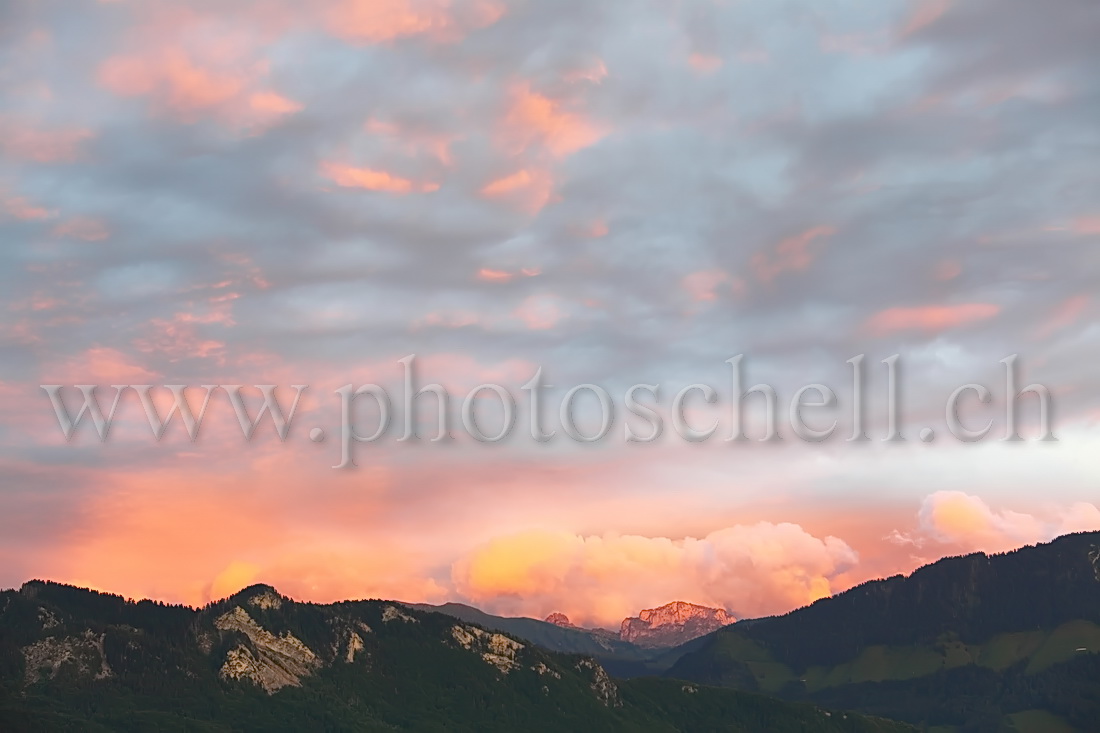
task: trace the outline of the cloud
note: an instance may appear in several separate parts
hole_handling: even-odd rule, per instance
[[[881,336],[896,332],[913,330],[934,333],[982,321],[996,316],[1000,311],[1000,306],[984,303],[973,303],[947,306],[892,307],[876,314],[864,325],[870,333]]]
[[[1023,545],[1044,542],[1067,533],[1100,530],[1100,510],[1093,504],[1082,502],[1064,507],[1051,507],[1042,515],[1005,510],[995,511],[981,498],[958,491],[939,491],[925,498],[918,514],[920,531],[938,542],[951,544],[970,550],[1003,551]]]
[[[489,182],[481,188],[480,193],[485,198],[502,200],[513,203],[519,209],[533,215],[538,213],[551,200],[553,193],[553,178],[548,170],[536,168],[529,169],[525,168]]]
[[[593,144],[607,133],[603,129],[567,108],[563,103],[533,91],[527,81],[513,85],[509,95],[509,107],[502,125],[502,145],[515,155],[537,144],[545,147],[555,156],[567,156]]]
[[[329,3],[324,13],[327,28],[333,35],[352,42],[377,43],[410,37],[424,35],[443,40],[454,40],[470,30],[492,25],[504,15],[505,7],[502,3],[481,0],[450,2],[446,0],[338,0]]]
[[[714,301],[717,297],[717,289],[720,285],[728,280],[728,275],[724,272],[704,270],[687,275],[680,282],[694,302],[707,302]]]
[[[753,257],[752,264],[758,278],[765,283],[770,282],[783,272],[804,270],[813,262],[815,255],[810,249],[811,245],[816,239],[829,237],[836,233],[836,229],[830,226],[820,225],[785,239],[776,244],[771,253],[763,252],[757,254]]]
[[[856,553],[838,537],[816,538],[794,524],[761,523],[720,529],[698,540],[611,534],[586,536],[557,531],[532,531],[494,539],[455,563],[452,573],[456,591],[465,598],[500,613],[522,612],[533,615],[559,610],[580,622],[613,625],[643,608],[679,600],[726,608],[744,617],[774,613],[827,596],[833,591],[833,580],[858,562]]]
[[[5,214],[16,219],[24,221],[37,221],[52,218],[57,213],[38,205],[32,203],[27,199],[23,197],[16,197],[3,200],[1,205]]]
[[[429,182],[419,183],[397,176],[385,171],[357,167],[335,162],[324,162],[321,168],[322,174],[340,186],[347,188],[356,188],[400,194],[433,192],[439,189],[439,184]]]
[[[82,154],[85,143],[94,137],[90,129],[74,127],[37,127],[23,121],[0,115],[0,148],[6,155],[16,159],[39,163],[64,163],[76,161]]]
[[[79,239],[92,242],[107,239],[110,235],[110,230],[103,221],[90,217],[74,217],[58,224],[52,229],[54,236]]]

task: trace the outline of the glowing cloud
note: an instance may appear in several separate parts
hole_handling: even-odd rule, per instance
[[[477,0],[452,4],[449,0],[340,0],[331,4],[325,14],[325,24],[329,32],[338,38],[357,43],[377,43],[415,36],[425,35],[441,40],[454,40],[461,37],[467,31],[492,25],[503,16],[505,10],[503,4],[486,0]]]
[[[761,523],[718,530],[701,539],[676,539],[624,535],[580,536],[564,532],[532,531],[495,539],[455,563],[451,573],[458,593],[499,613],[545,614],[558,609],[583,623],[615,624],[639,609],[674,600],[684,600],[728,609],[742,615],[760,615],[788,609],[833,593],[833,579],[856,564],[857,554],[841,539],[813,537],[796,524]]]
[[[554,156],[567,156],[593,144],[605,135],[605,131],[572,111],[567,110],[562,103],[532,91],[528,83],[524,82],[515,85],[510,92],[510,106],[502,126],[502,136],[505,147],[516,154],[535,144],[545,146]]]
[[[933,333],[982,321],[997,315],[1001,311],[998,305],[977,303],[947,306],[899,307],[887,309],[875,315],[866,322],[866,330],[875,335],[883,335],[899,331],[918,330]]]
[[[406,194],[418,192],[430,192],[438,190],[439,185],[434,183],[417,183],[410,180],[393,175],[387,172],[365,168],[358,168],[344,164],[325,161],[322,165],[322,174],[341,187],[356,188],[400,194]]]
[[[551,200],[553,193],[553,179],[548,171],[540,169],[522,169],[514,173],[489,183],[480,190],[481,195],[486,198],[507,200],[513,202],[515,206],[532,215],[537,213]]]
[[[994,511],[981,498],[958,491],[941,491],[924,498],[918,517],[921,531],[938,542],[954,544],[969,550],[1002,551],[1026,544],[1045,542],[1067,533],[1100,529],[1100,508],[1090,503],[1078,503],[1068,507],[1053,507],[1046,517],[1006,510]]]

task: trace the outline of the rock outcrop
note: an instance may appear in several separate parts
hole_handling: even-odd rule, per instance
[[[544,619],[546,623],[548,623],[565,628],[579,628],[573,624],[572,624],[568,616],[563,613],[555,612],[550,614]]]
[[[626,618],[622,623],[619,636],[621,640],[645,647],[655,647],[674,646],[710,633],[724,626],[735,622],[736,618],[729,614],[723,609],[710,608],[680,601],[676,601],[654,609],[641,610],[638,617]]]
[[[588,672],[591,676],[590,688],[595,693],[598,700],[607,707],[622,707],[623,703],[616,685],[603,667],[592,659],[586,658],[579,661],[575,667],[579,672]]]
[[[48,637],[22,648],[25,665],[25,683],[30,684],[44,677],[51,679],[56,678],[64,669],[70,669],[82,678],[105,679],[112,676],[112,672],[107,663],[104,651],[104,634],[95,634],[89,630],[79,637]]]
[[[455,625],[452,629],[452,637],[464,648],[479,653],[485,662],[495,667],[501,672],[506,674],[518,667],[517,654],[525,645],[502,634],[490,632],[476,627]]]
[[[270,694],[285,686],[300,686],[302,678],[308,676],[321,666],[321,660],[310,648],[289,632],[276,636],[256,623],[242,607],[236,606],[230,611],[217,618],[214,623],[220,631],[236,631],[247,637],[249,645],[242,644],[229,651],[220,673],[224,678],[241,679],[250,679]]]

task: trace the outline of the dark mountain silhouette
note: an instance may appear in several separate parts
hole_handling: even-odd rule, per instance
[[[268,586],[255,586],[200,610],[148,601],[133,602],[117,596],[34,580],[19,590],[0,593],[0,729],[6,733],[25,731],[567,731],[737,731],[893,733],[911,729],[903,724],[740,692],[664,679],[613,680],[591,656],[557,653],[443,614],[423,612],[395,602],[359,601],[323,605],[293,602]]]
[[[729,626],[705,638],[699,648],[685,652],[667,672],[668,676],[851,708],[921,724],[951,726],[958,730],[999,731],[1015,725],[1015,729],[1100,731],[1100,532],[1067,535],[1050,543],[990,556],[982,553],[944,559],[910,574],[870,582],[779,617]]]

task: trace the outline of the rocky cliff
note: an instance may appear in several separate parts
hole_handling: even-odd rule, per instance
[[[674,646],[710,633],[737,620],[723,609],[707,607],[680,601],[676,601],[654,609],[642,610],[638,616],[624,619],[620,628],[620,639],[645,647],[655,647]]]

